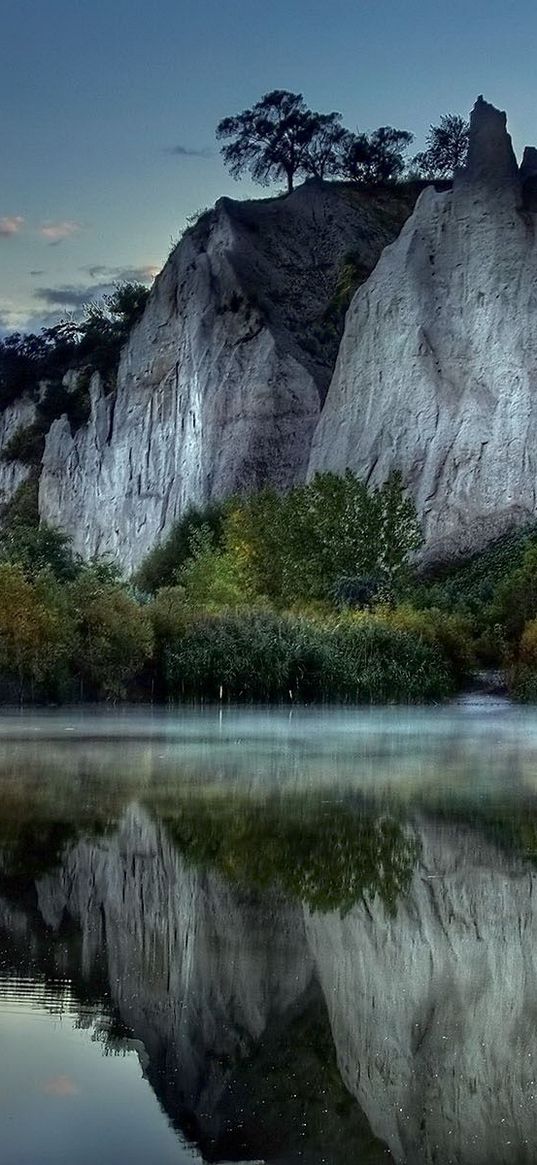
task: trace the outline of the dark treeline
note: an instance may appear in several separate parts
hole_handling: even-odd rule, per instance
[[[414,135],[406,130],[383,125],[370,133],[349,130],[343,126],[341,113],[319,113],[308,108],[302,95],[283,90],[274,90],[264,96],[252,107],[222,120],[217,127],[217,138],[224,142],[221,153],[233,177],[239,178],[248,171],[255,182],[265,185],[284,179],[288,193],[292,191],[297,178],[340,179],[365,186],[382,185],[399,181],[406,172],[411,176],[430,180],[451,178],[457,169],[466,163],[470,125],[458,115],[445,114],[437,126],[430,127],[425,149],[408,162],[407,153]]]

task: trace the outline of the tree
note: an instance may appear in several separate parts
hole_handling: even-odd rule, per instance
[[[21,702],[27,685],[33,686],[47,680],[51,681],[53,674],[60,664],[64,664],[70,644],[71,625],[60,598],[58,589],[51,577],[44,575],[33,584],[26,578],[20,565],[9,563],[0,563],[0,673],[3,681],[14,682]]]
[[[429,179],[442,178],[451,178],[456,170],[462,168],[466,164],[469,141],[469,122],[458,115],[448,114],[441,117],[439,125],[431,125],[426,141],[426,147],[424,151],[417,154],[413,160],[413,165],[422,176]]]
[[[252,107],[237,115],[223,119],[217,127],[216,137],[227,142],[222,148],[222,155],[234,178],[238,178],[248,170],[255,182],[266,185],[285,176],[288,192],[292,192],[297,174],[322,177],[334,172],[339,145],[343,139],[344,131],[340,125],[341,115],[334,113],[321,115],[308,109],[302,95],[283,90],[274,90],[266,95]]]
[[[80,569],[80,560],[73,554],[70,537],[58,529],[45,523],[38,525],[16,521],[11,524],[6,523],[0,534],[0,562],[18,563],[27,578],[34,579],[43,571],[48,570],[59,582],[68,582],[75,578]]]
[[[149,553],[143,561],[135,577],[135,583],[142,591],[153,593],[163,587],[172,586],[177,583],[179,573],[192,554],[192,538],[198,530],[207,528],[211,531],[214,546],[217,547],[221,544],[226,504],[221,502],[211,502],[201,508],[190,506],[172,528],[166,539]]]
[[[407,131],[398,130],[390,126],[384,126],[378,128],[369,135],[362,133],[347,133],[342,155],[342,172],[345,177],[365,185],[379,185],[400,180],[405,168],[405,153],[414,136]]]
[[[150,618],[146,609],[139,606],[123,587],[112,581],[104,580],[100,571],[91,566],[82,572],[74,583],[70,584],[69,595],[76,626],[77,648],[73,662],[75,671],[88,691],[100,697],[116,699],[124,696],[128,682],[134,679],[151,656],[153,644]]]
[[[317,474],[307,485],[296,487],[283,497],[271,488],[234,503],[226,520],[224,540],[227,552],[237,560],[244,592],[268,597],[281,606],[307,600],[326,600],[332,598],[338,579],[377,575],[385,593],[390,596],[404,572],[409,554],[421,544],[421,536],[413,503],[404,493],[400,477],[394,474],[378,489],[370,491],[350,470],[341,476],[330,473]]]
[[[313,131],[311,140],[303,164],[304,173],[308,176],[323,179],[338,176],[341,172],[348,133],[341,124],[341,114],[333,112],[329,114],[314,114],[317,123]]]

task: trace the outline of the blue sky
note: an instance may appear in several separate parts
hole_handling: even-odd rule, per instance
[[[243,109],[272,87],[301,91],[312,108],[341,111],[348,128],[370,129],[387,123],[414,131],[418,150],[429,125],[446,111],[467,113],[479,93],[507,111],[516,148],[537,141],[537,6],[528,0],[450,0],[450,4],[412,0],[271,0],[41,0],[0,0],[0,327],[33,326],[59,306],[122,277],[151,272],[160,267],[189,215],[225,194],[238,197],[264,193],[245,181],[237,184],[224,171],[213,136],[219,118]],[[171,152],[176,145],[185,148],[183,156]]]

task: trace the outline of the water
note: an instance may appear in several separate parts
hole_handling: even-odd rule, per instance
[[[0,717],[0,1153],[1,1165],[162,1165],[198,1162],[273,1162],[279,1165],[397,1161],[469,1165],[533,1162],[537,1159],[537,711],[477,698],[435,709],[264,711],[3,713]]]

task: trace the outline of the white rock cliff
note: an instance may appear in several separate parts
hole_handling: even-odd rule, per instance
[[[133,332],[121,359],[116,392],[106,395],[98,377],[92,378],[90,422],[72,436],[67,418],[55,421],[47,438],[40,487],[41,518],[64,529],[72,536],[75,550],[86,556],[109,553],[130,571],[189,505],[269,482],[284,488],[305,478],[312,436],[335,362],[339,333],[326,317],[347,255],[352,252],[365,276],[372,269],[386,243],[395,237],[410,206],[389,194],[377,200],[328,184],[309,182],[288,198],[239,203],[224,198],[183,237],[155,282],[144,316]]]
[[[479,98],[472,114],[468,168],[457,174],[452,191],[439,193],[432,187],[425,190],[396,242],[387,247],[371,277],[358,291],[350,307],[335,371],[313,442],[309,471],[352,469],[374,484],[382,482],[393,468],[399,469],[415,498],[424,530],[428,558],[444,558],[476,549],[505,530],[535,518],[537,469],[537,251],[533,185],[535,178],[534,151],[527,150],[519,173],[504,115]]]

